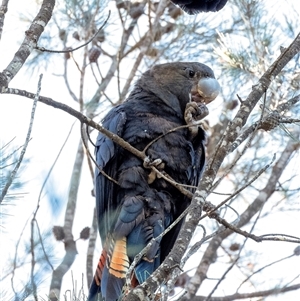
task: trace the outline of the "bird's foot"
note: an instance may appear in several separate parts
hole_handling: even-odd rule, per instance
[[[148,155],[144,160],[143,165],[145,168],[150,169],[152,168],[150,167],[155,167],[159,170],[163,170],[165,166],[165,165],[161,159],[160,158],[153,160],[150,159]],[[160,178],[160,177],[155,170],[152,169],[149,175],[148,176],[148,184],[150,184],[154,182],[156,178]]]
[[[152,159],[148,156],[144,159],[143,166],[148,169],[152,167],[150,166],[153,166],[158,167],[162,162],[162,160],[160,158],[152,160]]]
[[[189,129],[192,136],[196,136],[198,133],[198,128],[201,124],[201,120],[209,114],[209,112],[207,106],[203,103],[197,103],[193,101],[188,103],[187,103],[184,114],[184,118],[188,126],[189,124]]]

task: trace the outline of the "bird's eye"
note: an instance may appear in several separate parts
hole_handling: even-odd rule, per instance
[[[194,77],[195,73],[193,70],[189,70],[189,75],[192,79]]]

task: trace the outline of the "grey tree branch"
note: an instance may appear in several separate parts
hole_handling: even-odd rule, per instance
[[[8,86],[10,82],[16,75],[22,67],[30,54],[36,46],[37,42],[45,28],[52,16],[52,14],[55,4],[55,0],[44,0],[42,4],[39,12],[31,24],[29,28],[25,33],[25,38],[17,52],[15,54],[13,59],[5,69],[0,74],[0,92]]]
[[[94,253],[96,242],[97,237],[98,233],[97,214],[96,208],[94,208],[93,216],[92,225],[90,233],[90,237],[89,239],[87,252],[86,265],[86,275],[88,287],[90,287],[91,284],[94,276],[93,263]]]
[[[3,29],[4,23],[5,15],[8,9],[8,4],[9,0],[3,0],[1,5],[0,8],[0,39],[1,41]]]
[[[258,121],[254,123],[242,132],[237,138],[228,151],[229,152],[231,152],[235,150],[241,143],[246,140],[253,131],[258,127],[262,128],[264,123],[265,122],[270,118],[272,117],[274,113],[272,112],[268,114],[263,118],[262,122]],[[284,103],[278,106],[276,109],[277,112],[282,113],[288,110],[294,105],[298,102],[300,101],[300,95],[298,95]],[[282,117],[280,120],[279,118],[279,123],[284,123],[285,121]]]
[[[60,293],[62,282],[63,277],[69,269],[73,263],[75,259],[77,253],[76,244],[73,237],[72,230],[74,219],[76,207],[76,203],[79,184],[81,173],[84,154],[83,146],[81,141],[79,141],[78,148],[76,154],[76,158],[74,164],[71,178],[68,198],[67,207],[65,212],[64,231],[65,235],[64,242],[66,252],[62,262],[52,273],[52,278],[49,291],[49,298],[51,301],[55,301],[59,300]]]
[[[207,169],[215,175],[220,166],[224,159],[230,149],[231,145],[236,139],[247,120],[254,107],[268,88],[271,82],[295,55],[300,52],[300,35],[299,33],[292,43],[286,48],[258,81],[257,85],[253,86],[251,92],[247,98],[242,104],[234,119],[227,128],[225,134],[226,138],[219,149],[219,154],[216,154],[216,159],[208,164],[209,168]]]
[[[247,224],[250,220],[261,208],[265,202],[272,195],[276,188],[276,185],[284,170],[291,157],[292,153],[299,149],[300,144],[290,140],[285,149],[282,153],[280,157],[272,169],[269,179],[265,186],[260,192],[256,198],[240,217],[240,219],[237,225],[240,228]],[[202,283],[206,278],[207,272],[210,265],[213,261],[212,259],[216,256],[216,253],[222,242],[226,238],[233,233],[231,229],[228,229],[212,239],[209,244],[205,251],[201,261],[195,273],[195,277],[192,277],[187,287],[188,294],[182,300],[191,300],[195,295],[197,291]]]

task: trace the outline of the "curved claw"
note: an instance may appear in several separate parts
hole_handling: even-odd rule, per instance
[[[149,156],[147,156],[144,160],[143,165],[145,168],[150,169],[152,165],[153,166],[158,167],[162,164],[162,160],[160,158],[154,159],[156,160],[151,160]]]
[[[194,102],[187,103],[186,108],[184,114],[184,118],[186,122],[187,125],[190,125],[189,130],[192,137],[195,137],[198,133],[199,126],[201,126],[201,120],[206,117],[209,113],[208,109],[204,103],[197,103],[193,101]]]
[[[160,170],[163,170],[165,166],[165,165],[161,159],[159,158],[152,160],[151,160],[148,155],[144,160],[143,165],[145,168],[150,169],[152,165],[153,166]],[[152,184],[158,176],[159,179],[159,177],[153,169],[148,176],[148,184]]]
[[[205,104],[201,103],[191,102],[189,103],[187,103],[184,115],[185,120],[187,124],[192,125],[194,124],[195,125],[199,124],[199,121],[206,117],[209,113],[208,109]]]

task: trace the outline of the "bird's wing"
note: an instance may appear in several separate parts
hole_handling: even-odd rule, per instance
[[[97,165],[95,177],[95,190],[97,213],[99,231],[103,246],[107,235],[110,230],[118,204],[116,197],[117,185],[113,180],[117,181],[117,173],[120,160],[121,162],[122,152],[122,148],[116,144],[110,139],[103,134],[99,133],[96,143],[95,153]],[[104,119],[102,123],[103,127],[115,134],[122,136],[123,131],[126,120],[126,114],[123,110],[121,105],[111,110]]]
[[[154,238],[161,234],[165,228],[164,224],[170,212],[164,208],[163,204],[172,200],[166,200],[164,195],[156,195],[148,186],[146,174],[139,159],[124,150],[100,132],[96,144],[96,160],[98,167],[95,178],[95,190],[99,231],[101,236],[103,249],[90,291],[89,301],[94,299],[100,289],[102,296],[108,300],[116,300],[121,292],[130,263],[137,254]],[[125,112],[126,103],[111,110],[102,122],[103,127],[120,136],[126,138],[125,134],[127,126],[126,122],[129,117]],[[142,282],[148,277],[159,264],[158,252],[159,248],[159,240],[146,252],[135,272],[137,281]],[[110,180],[108,176],[118,181],[118,185]],[[136,128],[138,134],[140,129]],[[106,173],[105,176],[101,171]]]

